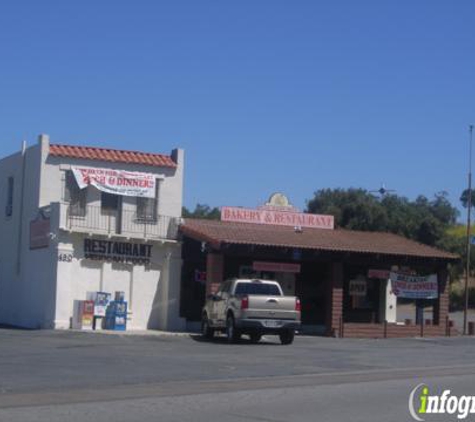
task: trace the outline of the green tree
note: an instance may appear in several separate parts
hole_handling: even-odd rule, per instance
[[[379,201],[365,190],[351,188],[346,190],[342,189],[323,189],[315,193],[315,197],[308,201],[307,212],[322,214],[329,214],[334,216],[336,226],[355,230],[372,231],[377,231],[384,230],[387,224],[387,214]]]
[[[437,193],[431,201],[422,195],[411,201],[406,198],[395,195],[385,195],[380,200],[365,190],[352,188],[348,189],[323,189],[315,192],[314,197],[308,202],[307,211],[311,213],[328,214],[335,216],[335,226],[355,230],[392,232],[421,242],[430,245],[437,245],[446,235],[447,229],[456,223],[458,212],[448,201],[446,192]]]
[[[460,199],[460,201],[464,208],[467,208],[468,204],[469,189],[465,189],[462,193]],[[475,190],[472,189],[471,196],[472,207],[475,206]]]
[[[452,281],[461,279],[466,270],[466,226],[454,226],[448,230],[444,236],[438,242],[437,246],[445,250],[459,255],[460,259],[457,263],[450,264],[449,268],[450,278]],[[475,249],[471,247],[470,262],[471,273],[474,269],[475,257]]]
[[[198,203],[193,211],[188,210],[185,206],[182,209],[182,216],[185,218],[210,219],[211,220],[219,220],[221,214],[219,208],[216,207],[212,208],[208,205]]]

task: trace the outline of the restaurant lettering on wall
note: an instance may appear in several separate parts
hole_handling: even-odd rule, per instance
[[[146,265],[150,264],[153,245],[150,244],[123,242],[93,239],[84,239],[84,257],[88,259],[112,262],[128,263],[136,265]]]

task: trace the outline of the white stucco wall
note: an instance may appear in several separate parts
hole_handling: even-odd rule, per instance
[[[163,244],[159,242],[148,242],[152,247],[151,264],[147,266],[89,260],[84,258],[84,239],[90,237],[85,234],[69,233],[61,232],[57,250],[62,253],[72,254],[73,258],[72,262],[58,262],[58,266],[55,328],[68,328],[73,312],[73,303],[75,299],[85,299],[88,291],[104,291],[110,293],[113,298],[116,291],[123,291],[129,308],[128,329],[153,329],[176,330],[184,329],[184,321],[179,318],[178,311],[179,295],[179,282],[181,266],[173,268],[172,277],[166,268],[171,255],[181,261],[179,244]],[[107,239],[99,236],[93,236],[94,239]]]
[[[22,326],[30,328],[39,328],[51,326],[54,316],[55,267],[50,248],[30,250],[29,239],[30,221],[36,218],[38,213],[39,193],[39,177],[41,166],[41,149],[39,143],[25,150],[24,155],[20,152],[0,160],[0,227],[2,235],[0,241],[0,323]],[[10,176],[14,177],[14,196],[12,217],[5,217],[5,208],[7,196],[7,180]],[[23,184],[23,173],[25,177]]]
[[[60,229],[60,202],[64,199],[63,172],[75,164],[85,167],[119,169],[152,173],[161,178],[158,202],[158,214],[177,218],[181,215],[182,201],[184,152],[178,149],[172,153],[178,164],[176,169],[103,162],[95,160],[79,160],[48,156],[50,138],[41,135],[38,143],[26,149],[24,159],[21,152],[0,160],[0,229],[2,234],[0,241],[0,323],[33,328],[69,328],[74,299],[86,299],[86,291],[103,290],[113,294],[116,290],[125,291],[131,312],[130,328],[183,329],[183,324],[177,313],[179,297],[171,297],[179,292],[181,265],[181,246],[173,241],[154,241],[152,263],[150,267],[114,264],[83,260],[83,237],[96,233],[71,233]],[[29,224],[38,214],[39,207],[51,206],[51,233],[53,238],[48,248],[29,250]],[[5,208],[7,193],[7,179],[11,176],[15,178],[13,217],[5,218]],[[88,205],[94,204],[100,207],[100,192],[93,188],[88,188]],[[135,198],[124,198],[123,208],[133,210],[137,207]],[[57,261],[59,253],[71,253],[74,260],[70,263]],[[172,273],[167,272],[169,256],[173,256]],[[23,162],[26,182],[22,185]],[[19,207],[23,196],[23,211]]]
[[[105,162],[105,161],[78,159],[63,157],[48,156],[49,140],[45,138],[42,143],[43,152],[40,185],[40,195],[39,202],[40,206],[48,205],[53,202],[63,202],[64,188],[64,174],[66,170],[70,170],[74,165],[89,168],[99,168],[143,172],[153,174],[159,179],[158,213],[163,216],[180,217],[182,208],[183,192],[183,182],[184,150],[178,149],[173,151],[171,156],[177,160],[177,168],[158,167],[133,164]],[[91,187],[87,187],[87,205],[100,206],[101,192]],[[134,211],[136,207],[136,197],[123,197],[123,209]]]

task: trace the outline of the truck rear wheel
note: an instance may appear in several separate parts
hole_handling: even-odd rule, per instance
[[[295,334],[294,330],[288,330],[283,332],[279,335],[280,339],[282,345],[287,345],[292,344],[292,343],[294,339],[294,334]]]
[[[240,338],[240,334],[238,330],[235,327],[234,319],[232,315],[228,315],[227,319],[226,320],[226,335],[228,343],[236,343]]]

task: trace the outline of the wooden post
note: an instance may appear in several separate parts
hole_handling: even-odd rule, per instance
[[[433,308],[433,325],[437,325],[441,326],[445,321],[446,317],[449,313],[449,291],[448,272],[446,269],[442,269],[437,272],[438,282],[438,297],[435,301]]]
[[[219,286],[223,282],[224,274],[224,258],[221,253],[209,252],[207,255],[207,269],[206,292],[207,295],[215,292]]]
[[[332,266],[330,278],[327,283],[327,301],[326,324],[327,334],[330,335],[338,330],[342,326],[343,308],[343,264],[339,262],[333,262]]]

